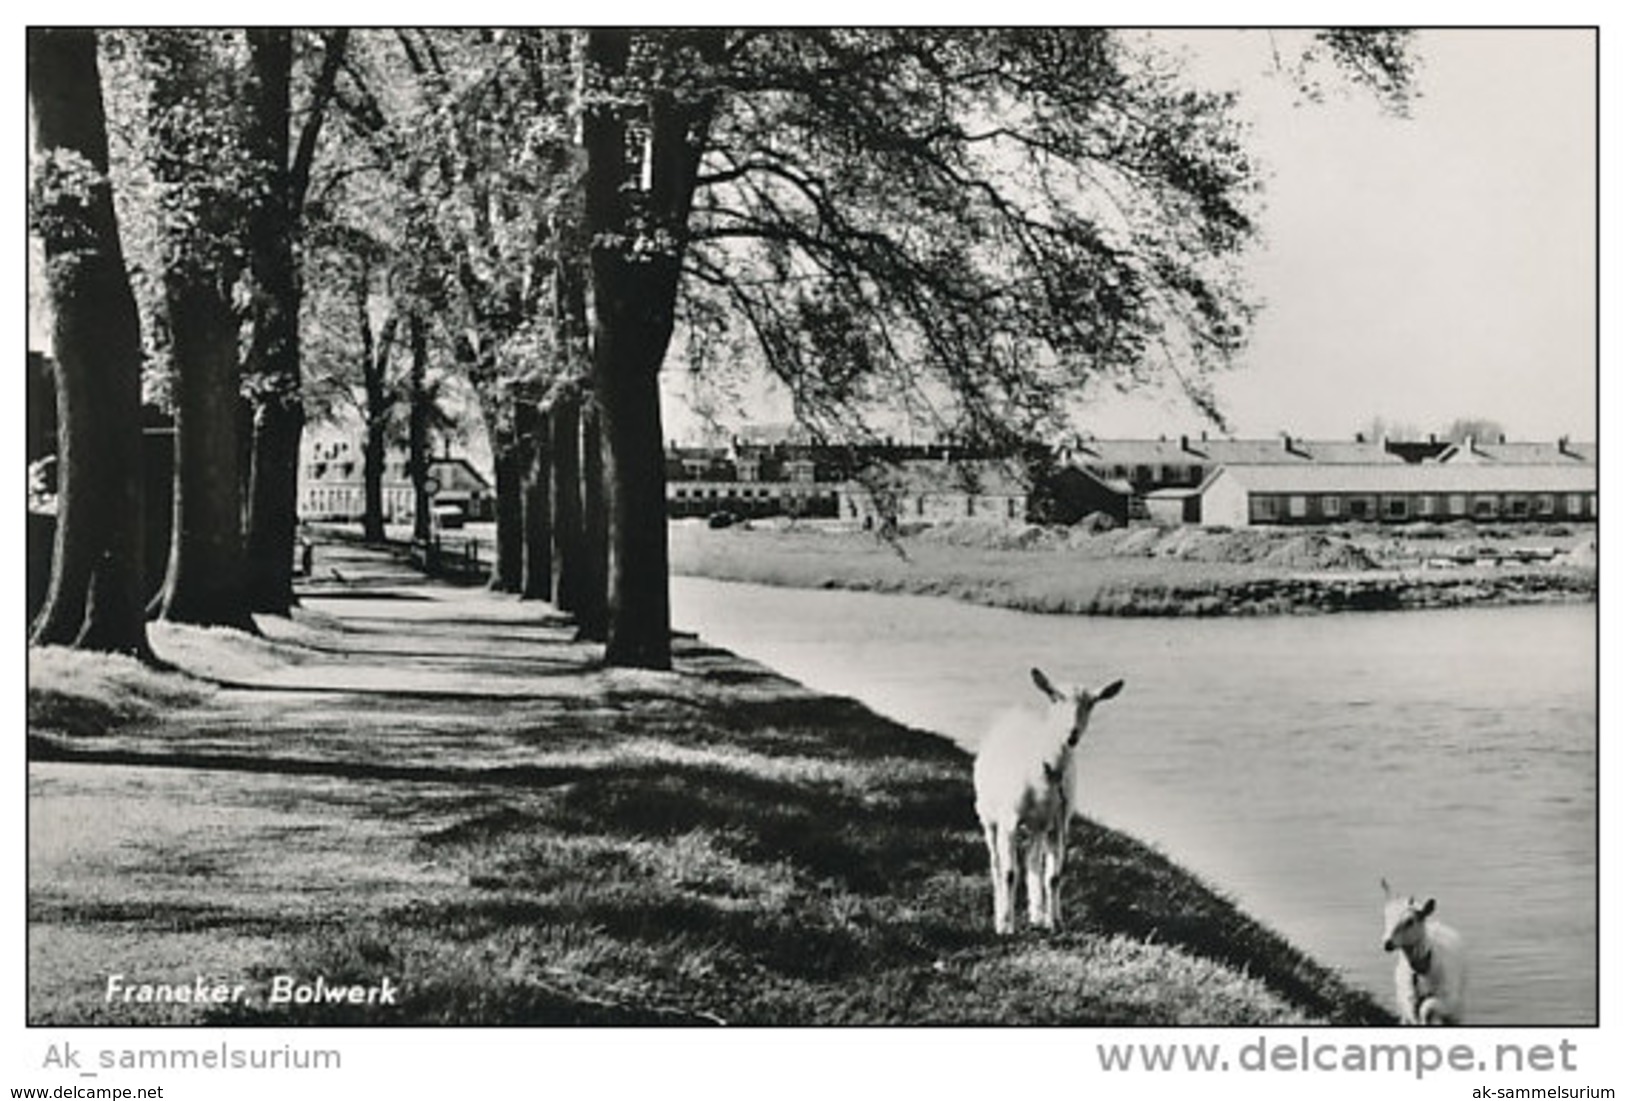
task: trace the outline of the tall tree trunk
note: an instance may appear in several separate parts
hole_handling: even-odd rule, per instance
[[[574,380],[555,387],[550,413],[553,461],[553,559],[555,607],[575,616],[585,636],[586,619],[594,619],[593,638],[602,642],[602,571],[597,572],[597,597],[589,598],[585,587],[593,583],[588,563],[584,508],[583,420],[585,376],[590,372],[588,311],[586,298],[588,275],[580,201],[560,205],[553,218],[552,326],[559,357],[556,369],[561,379]],[[582,153],[573,150],[566,171],[572,193],[579,196],[582,174]]]
[[[431,536],[432,498],[428,488],[430,468],[429,429],[432,399],[427,387],[427,330],[422,316],[415,307],[408,317],[411,358],[410,379],[408,449],[408,472],[412,483],[414,504],[413,539],[415,543],[427,543]]]
[[[552,580],[551,449],[549,439],[547,414],[530,402],[522,400],[517,411],[518,432],[524,441],[525,468],[523,472],[522,495],[524,548],[520,594],[522,599],[549,600],[553,597]]]
[[[667,549],[664,510],[664,460],[659,458],[661,432],[656,374],[664,349],[646,333],[647,309],[659,307],[643,297],[640,277],[627,255],[634,218],[628,202],[634,179],[627,158],[627,127],[622,105],[607,92],[625,77],[631,42],[629,31],[587,31],[584,55],[589,84],[598,92],[582,108],[582,141],[585,152],[584,208],[592,291],[592,381],[602,434],[608,554],[605,659],[608,665],[665,669],[671,664]],[[653,491],[658,491],[658,509],[646,508]],[[653,431],[652,442],[639,437]]]
[[[187,623],[254,630],[245,581],[240,436],[239,319],[233,302],[241,267],[247,211],[240,188],[225,185],[238,124],[233,107],[240,92],[236,68],[221,57],[218,37],[189,28],[143,34],[138,42],[146,62],[150,129],[155,141],[149,152],[152,174],[171,199],[160,220],[165,258],[163,280],[173,359],[176,450],[172,533],[168,571],[159,604],[163,618]]]
[[[174,389],[177,451],[175,469],[174,519],[168,572],[161,600],[161,616],[167,620],[209,626],[225,626],[254,631],[244,577],[237,420],[239,370],[237,358],[238,321],[230,298],[218,281],[182,266],[166,275],[166,293],[176,367]]]
[[[393,401],[388,385],[389,360],[398,325],[398,315],[392,312],[386,320],[375,345],[372,340],[366,293],[366,281],[363,279],[357,304],[360,311],[364,353],[365,433],[363,444],[363,538],[378,543],[385,539],[385,524],[382,488],[387,457],[388,430]]]
[[[670,669],[669,561],[665,517],[665,477],[657,372],[646,367],[638,370],[603,369],[594,375],[603,435],[603,480],[607,490],[606,533],[608,547],[606,664],[655,669]],[[655,353],[650,344],[623,350],[607,334],[601,335],[610,364],[619,356],[643,358]]]
[[[363,446],[363,537],[367,542],[380,543],[386,539],[382,486],[387,458],[386,419],[368,415]]]
[[[254,611],[286,616],[297,602],[293,592],[293,562],[298,523],[297,506],[298,467],[305,416],[302,403],[297,397],[263,398],[255,405],[246,548],[250,604]]]
[[[38,148],[47,161],[35,222],[44,240],[47,278],[52,306],[58,418],[58,506],[52,574],[46,599],[35,625],[33,641],[151,657],[145,626],[143,583],[139,322],[121,253],[108,175],[108,150],[94,31],[29,29],[27,38],[27,77]],[[77,189],[56,176],[74,161],[94,175]]]
[[[252,208],[249,222],[250,268],[254,286],[252,332],[247,367],[252,380],[253,410],[250,450],[246,550],[249,599],[253,610],[286,615],[293,605],[293,562],[297,523],[297,478],[304,413],[301,397],[298,323],[301,293],[294,250],[298,214],[290,179],[290,96],[293,52],[291,31],[285,28],[248,31],[251,63],[249,149],[264,176],[264,191]]]
[[[581,444],[582,542],[580,603],[575,611],[580,639],[602,642],[608,639],[608,548],[607,493],[600,422],[596,401],[589,392],[581,402]]]
[[[521,590],[524,540],[521,486],[524,467],[523,448],[513,423],[513,410],[501,404],[503,399],[493,398],[487,403],[487,423],[493,458],[496,533],[494,559],[488,587],[495,591],[517,593]]]
[[[708,99],[681,99],[676,90],[656,89],[648,97],[642,162],[629,161],[626,96],[610,93],[623,82],[631,49],[630,31],[586,31],[583,56],[588,93],[582,109],[582,145],[585,152],[584,206],[593,302],[592,379],[601,419],[608,504],[608,615],[605,660],[610,665],[664,669],[671,664],[664,458],[658,375],[672,333],[691,205],[713,106]],[[701,40],[708,55],[720,50],[720,34]]]
[[[575,614],[582,605],[584,534],[582,529],[581,402],[578,394],[567,390],[556,397],[548,412],[549,428],[552,521],[551,525],[552,549],[551,553],[553,601],[559,611]]]

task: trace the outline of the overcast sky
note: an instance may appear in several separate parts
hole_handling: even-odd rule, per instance
[[[1266,241],[1249,266],[1265,310],[1241,369],[1220,388],[1239,431],[1253,435],[1285,429],[1311,435],[1347,434],[1375,415],[1429,432],[1459,417],[1488,417],[1519,438],[1593,437],[1596,412],[1596,159],[1594,38],[1588,31],[1438,30],[1419,34],[1421,96],[1409,120],[1384,117],[1366,96],[1297,108],[1283,83],[1251,79],[1244,88],[1257,120],[1257,147],[1272,167],[1263,222]],[[1221,56],[1244,81],[1257,67],[1256,37],[1208,31],[1202,38],[1217,72]]]
[[[1237,434],[1348,437],[1376,418],[1426,434],[1462,417],[1491,418],[1517,438],[1596,438],[1595,75],[1594,35],[1584,30],[1436,30],[1419,34],[1421,96],[1408,120],[1383,115],[1368,94],[1334,95],[1320,105],[1297,105],[1289,82],[1270,76],[1270,40],[1263,32],[1181,31],[1177,41],[1192,50],[1193,77],[1209,87],[1236,86],[1255,128],[1254,146],[1269,167],[1262,242],[1246,263],[1256,295],[1266,306],[1238,369],[1218,386],[1223,405]],[[1099,435],[1171,435],[1205,426],[1180,398],[1124,400],[1109,394],[1091,406],[1085,428]],[[691,423],[679,402],[668,400],[668,435],[685,434]]]

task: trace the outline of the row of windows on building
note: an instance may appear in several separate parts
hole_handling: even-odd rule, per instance
[[[1200,465],[1166,465],[1090,464],[1085,468],[1099,478],[1122,481],[1129,481],[1136,485],[1154,484],[1167,486],[1196,485],[1202,481],[1207,469]]]
[[[326,478],[333,479],[351,479],[359,476],[359,464],[353,460],[335,462],[324,460],[315,460],[306,465],[303,475],[306,480],[315,481]],[[386,460],[383,476],[384,480],[404,480],[408,477],[406,460]]]
[[[1363,520],[1453,519],[1458,518],[1488,519],[1544,517],[1554,519],[1595,519],[1597,514],[1596,494],[1553,494],[1341,495],[1253,495],[1250,500],[1251,519],[1262,522],[1317,518]]]
[[[305,488],[299,510],[301,516],[311,518],[353,517],[361,515],[365,507],[364,491],[356,486],[317,486]],[[382,495],[382,507],[386,520],[411,516],[414,508],[412,488],[408,487],[403,489],[385,488]]]
[[[956,513],[962,508],[965,518],[995,518],[1015,521],[1024,517],[1026,505],[1024,498],[1010,497],[984,497],[974,494],[966,493],[938,498],[915,494],[912,499],[912,510],[915,517],[938,516]],[[859,515],[854,504],[849,510],[849,515]]]
[[[832,499],[836,496],[833,488],[810,489],[802,486],[788,487],[782,485],[762,486],[751,486],[743,484],[720,486],[687,486],[678,484],[669,486],[672,499],[681,501],[692,500],[720,501],[733,500],[749,500],[772,501],[786,497]]]
[[[833,485],[791,484],[750,485],[738,483],[702,485],[667,483],[668,513],[677,517],[703,515],[717,511],[732,511],[755,517],[772,515],[784,512],[804,516],[835,516],[837,506],[837,494]]]
[[[764,462],[760,459],[743,459],[733,460],[720,456],[669,458],[667,468],[669,481],[782,482],[809,484],[819,481],[817,464],[812,459],[800,459]]]

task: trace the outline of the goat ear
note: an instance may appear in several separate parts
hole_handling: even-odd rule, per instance
[[[1420,908],[1418,912],[1421,916],[1425,918],[1431,915],[1434,911],[1436,907],[1436,900],[1430,897]]]
[[[1035,667],[1030,671],[1034,683],[1041,692],[1052,701],[1060,699],[1061,695],[1041,670]]]
[[[1380,883],[1386,897],[1391,898],[1394,896],[1390,885],[1386,878],[1382,876]]]
[[[1112,682],[1102,689],[1095,697],[1096,701],[1108,700],[1116,696],[1120,691],[1125,683],[1121,678]]]

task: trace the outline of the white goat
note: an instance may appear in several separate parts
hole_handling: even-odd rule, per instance
[[[1030,675],[1049,703],[1040,717],[1024,710],[1008,714],[995,724],[978,750],[974,766],[976,807],[989,850],[994,897],[994,926],[999,934],[1013,933],[1017,860],[1024,847],[1029,923],[1050,930],[1060,922],[1059,880],[1065,857],[1067,827],[1077,803],[1076,750],[1096,703],[1116,696],[1124,683],[1118,679],[1094,694],[1082,689],[1060,691],[1035,667]]]
[[[1381,882],[1385,893],[1383,950],[1401,953],[1396,963],[1395,978],[1399,1015],[1403,1024],[1463,1024],[1467,978],[1465,948],[1461,937],[1454,928],[1431,918],[1437,904],[1431,897],[1419,906],[1413,896],[1396,897],[1385,878]]]

